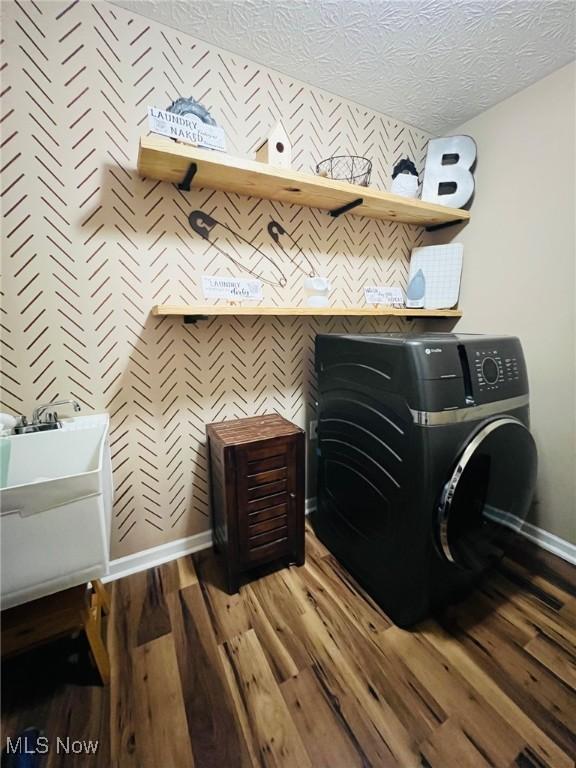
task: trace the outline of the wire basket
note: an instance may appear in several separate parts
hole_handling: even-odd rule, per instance
[[[316,167],[316,173],[318,175],[336,180],[344,181],[366,187],[369,185],[372,167],[372,162],[364,157],[351,155],[343,155],[339,156],[334,156],[319,162]]]

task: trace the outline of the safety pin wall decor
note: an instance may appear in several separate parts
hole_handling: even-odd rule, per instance
[[[278,264],[267,254],[252,242],[210,215],[200,210],[196,210],[191,212],[188,218],[192,229],[238,268],[245,271],[269,285],[283,287],[287,285],[287,278]],[[267,227],[267,231],[282,253],[296,268],[308,277],[316,276],[316,270],[310,259],[292,235],[277,221],[271,220]],[[240,254],[232,255],[218,244],[218,236],[213,234],[213,230],[217,227],[221,227],[240,241],[253,249],[248,258],[249,260],[255,254],[266,260],[279,275],[279,279],[275,281],[265,277],[256,270],[247,266],[244,256],[240,261]],[[292,247],[296,248],[296,255],[291,255],[280,240],[284,237],[289,240]],[[234,249],[233,243],[228,242],[229,247]]]
[[[267,229],[272,239],[278,246],[282,252],[291,263],[308,277],[312,277],[316,276],[316,270],[310,259],[306,255],[301,247],[294,238],[291,233],[287,232],[281,224],[275,220],[271,220],[268,225]],[[289,239],[293,247],[297,248],[297,257],[292,257],[280,241],[280,238],[285,235]],[[307,269],[295,260],[299,258],[307,264]]]
[[[200,210],[194,210],[188,217],[192,229],[212,246],[221,254],[231,261],[236,267],[247,272],[268,285],[283,287],[287,285],[287,278],[274,260],[252,242],[242,236],[226,225]],[[249,260],[256,253],[263,259],[267,261],[280,276],[277,282],[263,276],[255,270],[251,269],[244,261],[240,261],[238,257],[232,255],[217,244],[218,237],[211,234],[216,227],[221,227],[240,241],[253,249],[248,258]],[[233,244],[229,244],[233,249]]]

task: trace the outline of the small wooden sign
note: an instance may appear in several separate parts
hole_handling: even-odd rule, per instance
[[[148,106],[148,113],[149,128],[152,132],[201,147],[222,151],[226,150],[225,132],[221,127],[204,123],[201,119],[190,114],[181,115],[154,107]]]
[[[400,307],[404,307],[404,296],[401,288],[397,287],[375,286],[365,286],[364,291],[365,299],[367,304],[375,304],[389,306]]]
[[[208,276],[202,276],[202,287],[204,298],[209,299],[248,300],[262,300],[263,296],[262,287],[262,283],[257,279]]]

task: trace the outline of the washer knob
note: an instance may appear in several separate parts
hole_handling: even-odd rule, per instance
[[[484,357],[482,364],[482,374],[484,379],[488,384],[492,385],[497,383],[499,376],[499,369],[497,363],[493,357]]]

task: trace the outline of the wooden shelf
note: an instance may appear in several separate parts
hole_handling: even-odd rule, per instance
[[[334,212],[362,198],[363,203],[349,211],[352,215],[424,226],[432,226],[469,220],[471,214],[467,211],[407,198],[377,190],[295,171],[271,166],[267,164],[223,154],[219,152],[199,149],[190,145],[177,143],[167,138],[152,135],[140,138],[138,170],[142,176],[178,184],[184,181],[193,163],[196,167],[192,182],[193,186],[226,191],[264,199],[269,199]]]
[[[362,307],[357,308],[337,307],[317,308],[305,306],[301,307],[275,307],[215,305],[211,306],[193,305],[155,305],[152,309],[152,314],[156,316],[181,316],[193,318],[198,318],[216,316],[355,316],[378,317],[394,316],[416,318],[457,318],[462,316],[462,312],[458,309],[438,310],[416,309],[385,307],[380,308]]]

